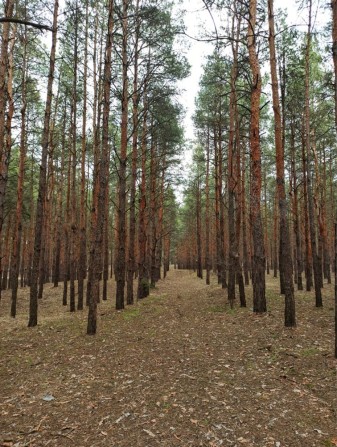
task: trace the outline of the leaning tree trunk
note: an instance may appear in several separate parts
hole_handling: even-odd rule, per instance
[[[257,0],[250,0],[249,9],[248,40],[249,59],[252,75],[251,108],[250,131],[250,135],[249,139],[250,143],[251,167],[252,173],[251,179],[250,202],[250,217],[252,233],[253,245],[252,280],[253,284],[253,310],[257,313],[261,313],[267,311],[265,292],[265,256],[263,230],[260,205],[261,197],[261,184],[262,180],[261,167],[261,155],[259,126],[260,122],[260,102],[262,82],[259,63],[256,46],[256,36],[255,32],[256,18]]]

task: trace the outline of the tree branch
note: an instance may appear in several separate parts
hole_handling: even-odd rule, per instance
[[[9,23],[7,22],[21,24],[33,27],[38,29],[42,31],[43,30],[51,31],[52,32],[54,31],[53,28],[46,25],[40,24],[37,23],[24,20],[13,18],[3,17],[5,18],[0,18],[0,23]]]

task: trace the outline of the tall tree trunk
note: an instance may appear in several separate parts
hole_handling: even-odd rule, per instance
[[[269,28],[269,46],[273,101],[275,141],[276,155],[276,180],[278,191],[280,222],[280,254],[282,258],[280,277],[283,277],[283,283],[285,298],[285,316],[284,323],[286,327],[292,327],[296,326],[295,304],[293,285],[293,275],[290,238],[287,217],[287,205],[285,187],[284,160],[284,148],[282,138],[282,126],[280,105],[278,93],[278,83],[276,57],[275,42],[274,10],[273,5],[273,0],[268,0]]]
[[[105,214],[104,218],[103,249],[103,281],[102,300],[107,301],[107,287],[109,272],[109,184],[106,188],[105,199]],[[110,159],[110,154],[109,157]]]
[[[335,103],[335,127],[337,133],[337,0],[332,0],[331,2],[332,10],[333,22],[332,31],[333,51],[334,73],[334,77],[335,83],[334,81]],[[335,254],[334,252],[335,258],[335,358],[337,358],[337,223],[335,223]]]
[[[156,214],[157,206],[157,177],[159,168],[158,168],[156,148],[157,144],[153,134],[151,139],[150,162],[150,178],[149,182],[150,186],[150,193],[149,216],[149,235],[148,254],[148,258],[150,262],[150,268],[149,266],[150,276],[150,287],[155,287],[156,280],[155,277],[155,258],[157,242],[158,241],[157,234],[157,212]]]
[[[201,279],[203,278],[202,257],[202,251],[201,228],[201,182],[200,175],[198,175],[197,183],[196,188],[197,188],[196,193],[196,226],[197,248],[197,276]]]
[[[99,295],[99,280],[102,263],[103,236],[104,230],[105,206],[106,190],[108,182],[109,162],[109,122],[110,100],[112,55],[113,37],[113,21],[114,1],[110,0],[108,8],[108,26],[105,55],[104,70],[103,99],[103,116],[102,139],[102,150],[100,162],[98,190],[97,213],[97,219],[96,214],[95,203],[93,203],[93,207],[91,215],[92,223],[91,245],[90,250],[88,279],[89,285],[87,292],[89,296],[89,306],[87,330],[87,335],[95,335],[97,328],[97,306]]]
[[[206,154],[206,168],[205,191],[206,199],[205,210],[205,257],[206,279],[206,284],[209,285],[210,283],[210,271],[211,267],[210,258],[210,188],[209,184],[210,164],[210,130],[208,125],[207,127],[207,131]]]
[[[242,245],[243,263],[244,277],[245,281],[245,285],[249,285],[249,279],[250,261],[248,257],[247,231],[246,204],[246,156],[245,147],[246,146],[242,145],[242,171],[241,194],[241,198],[242,220]]]
[[[98,204],[99,178],[99,174],[101,147],[101,129],[103,94],[102,82],[100,82],[102,76],[103,40],[103,29],[100,37],[97,30],[99,26],[98,21],[99,16],[97,10],[96,12],[94,34],[93,63],[93,93],[94,97],[93,106],[93,118],[92,122],[93,130],[93,146],[94,158],[92,195],[92,199],[90,237],[90,247],[93,245],[95,230],[97,222]],[[91,301],[91,291],[93,290],[92,285],[91,278],[94,268],[93,264],[88,266],[88,275],[86,291],[86,305],[89,306]],[[98,61],[97,60],[97,43],[99,39],[101,43]],[[99,287],[96,283],[97,291],[97,304],[99,301]],[[99,271],[99,267],[95,266],[95,271]],[[99,68],[97,73],[97,64]]]
[[[26,135],[26,110],[27,106],[26,99],[26,86],[27,64],[27,30],[25,30],[24,38],[24,48],[22,68],[22,95],[21,118],[20,150],[19,169],[18,173],[17,194],[16,214],[15,223],[15,231],[13,239],[11,266],[11,285],[12,289],[11,304],[11,315],[14,319],[16,315],[17,293],[18,287],[18,281],[20,265],[20,256],[22,233],[22,218],[23,196],[23,190],[25,170],[25,165],[27,148]]]
[[[139,20],[138,16],[139,0],[136,0],[135,12],[136,18],[135,41],[134,71],[132,105],[133,108],[132,113],[133,126],[132,143],[132,160],[131,175],[130,198],[129,230],[128,264],[127,269],[127,304],[133,304],[134,300],[133,285],[134,274],[136,269],[135,254],[136,228],[136,191],[137,171],[138,149],[138,103],[139,99],[138,88],[138,62],[139,52],[138,48],[139,34]]]
[[[291,149],[291,170],[293,189],[293,208],[294,230],[295,235],[296,255],[296,262],[297,266],[296,270],[297,274],[297,286],[298,290],[303,290],[302,276],[303,266],[302,257],[301,240],[300,231],[298,203],[298,196],[297,173],[296,169],[295,148],[295,133],[294,124],[292,120],[291,125],[291,139],[290,143]]]
[[[6,133],[8,133],[8,129],[6,127],[6,112],[9,94],[8,87],[10,87],[10,72],[9,51],[10,33],[11,25],[9,22],[5,22],[2,26],[3,28],[1,45],[0,64],[0,164],[0,240],[1,238],[2,228],[4,220],[4,205],[6,190],[8,175],[8,167],[10,152],[9,154],[10,148],[5,146]],[[14,4],[15,4],[14,0],[6,0],[4,12],[5,17],[9,19],[13,17]]]
[[[310,88],[309,84],[310,80],[310,59],[311,37],[312,0],[309,0],[309,18],[306,49],[305,56],[305,112],[304,116],[305,132],[305,144],[307,163],[307,182],[308,204],[309,225],[310,231],[311,246],[313,261],[315,295],[316,307],[322,307],[321,281],[320,280],[321,275],[320,270],[320,264],[317,250],[315,220],[314,206],[312,186],[311,163],[310,164],[311,156],[310,123]]]
[[[227,282],[226,261],[225,238],[225,209],[223,189],[223,159],[222,140],[221,117],[221,113],[220,111],[218,134],[218,149],[219,153],[218,162],[219,163],[218,170],[219,168],[218,178],[219,198],[220,202],[219,206],[220,218],[219,226],[220,232],[220,252],[221,274],[221,280],[222,288],[227,288]]]
[[[127,54],[128,32],[128,0],[123,0],[123,9],[122,28],[123,32],[122,45],[122,106],[121,129],[121,144],[119,158],[118,183],[118,197],[117,220],[117,234],[115,262],[116,282],[116,309],[124,309],[124,294],[126,266],[126,176],[127,154],[127,148],[128,138],[127,134],[128,128],[128,66]]]
[[[242,197],[241,199],[242,191],[241,166],[241,147],[240,130],[240,126],[239,119],[236,106],[235,114],[237,122],[236,123],[236,180],[237,184],[235,193],[236,211],[236,245],[237,256],[236,260],[237,264],[236,271],[236,276],[239,287],[240,305],[242,307],[246,307],[246,301],[244,280],[242,270],[240,255],[240,236],[241,232],[242,212]]]
[[[237,110],[236,105],[236,82],[238,70],[238,50],[241,21],[235,14],[233,14],[232,21],[232,35],[233,39],[232,48],[233,61],[232,65],[230,81],[231,89],[229,107],[229,130],[228,153],[228,221],[229,243],[229,264],[228,287],[228,300],[231,307],[233,307],[235,296],[235,290],[236,276],[239,270],[239,250],[235,225],[235,190],[237,186],[237,181],[234,163],[235,151],[235,147],[236,123],[237,125],[236,114]],[[235,22],[237,19],[236,32],[235,29]],[[236,2],[234,7],[236,7]]]
[[[52,44],[50,56],[50,62],[48,78],[47,93],[42,140],[42,148],[40,169],[38,195],[35,223],[35,233],[34,250],[32,264],[29,317],[28,327],[33,327],[37,325],[38,311],[38,278],[42,240],[43,217],[43,206],[45,201],[47,181],[46,174],[50,132],[49,133],[52,102],[52,91],[54,78],[56,49],[57,27],[58,9],[59,5],[58,0],[55,0],[54,7],[53,21]]]
[[[84,280],[86,276],[86,265],[87,261],[86,256],[86,228],[87,222],[86,215],[87,217],[86,208],[86,175],[85,171],[86,155],[86,146],[87,142],[86,135],[87,98],[87,83],[88,61],[88,53],[89,13],[88,9],[90,1],[86,0],[85,5],[85,13],[86,17],[85,26],[85,36],[84,59],[83,88],[83,100],[82,123],[81,148],[81,179],[80,202],[80,224],[79,247],[78,278],[78,303],[77,307],[79,311],[83,309],[84,293]]]
[[[308,199],[307,176],[307,163],[305,145],[305,131],[303,125],[302,134],[302,160],[303,182],[303,197],[304,195],[303,204],[303,211],[304,229],[305,251],[305,267],[306,287],[306,291],[311,291],[312,283],[312,253],[310,241],[309,225],[308,204]]]
[[[70,247],[70,296],[70,312],[75,312],[76,308],[75,297],[75,284],[78,260],[77,259],[77,201],[76,188],[77,148],[76,149],[77,142],[77,82],[78,78],[77,74],[78,66],[78,52],[77,48],[78,44],[78,4],[76,0],[75,7],[75,11],[74,24],[75,28],[74,33],[74,51],[73,55],[74,59],[73,70],[72,106],[71,133],[71,140],[70,144],[72,157],[71,158],[72,163],[71,166],[71,198]]]
[[[138,237],[139,252],[138,263],[138,270],[139,274],[138,279],[138,287],[137,296],[139,300],[149,295],[149,276],[147,259],[146,254],[147,250],[146,215],[146,173],[147,151],[147,116],[148,112],[147,97],[147,88],[145,82],[144,91],[144,100],[143,125],[141,143],[141,179],[140,186],[139,209],[139,213],[138,224],[139,222]]]
[[[250,133],[250,148],[252,176],[251,179],[250,204],[250,219],[252,231],[253,245],[253,260],[252,271],[253,293],[253,310],[257,313],[261,313],[267,311],[265,292],[265,257],[263,231],[260,202],[261,200],[261,155],[259,126],[260,122],[260,99],[261,95],[262,81],[256,46],[256,36],[255,32],[256,20],[257,0],[250,0],[249,7],[248,40],[249,59],[252,75],[251,108]]]

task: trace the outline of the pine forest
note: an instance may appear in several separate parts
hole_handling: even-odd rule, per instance
[[[337,0],[82,0],[2,0],[0,7],[0,319],[0,447],[52,446],[169,447],[334,447],[337,440]]]

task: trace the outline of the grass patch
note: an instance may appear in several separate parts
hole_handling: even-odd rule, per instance
[[[336,446],[336,442],[335,440],[331,440],[333,441],[326,439],[328,440],[324,440],[322,445],[325,447],[332,447]]]
[[[209,312],[216,313],[225,313],[226,311],[226,307],[224,306],[218,305],[214,305],[216,306],[210,306],[208,309]]]
[[[215,305],[209,307],[208,310],[211,313],[225,313],[229,315],[233,315],[237,313],[237,308],[231,308],[230,306],[226,305]]]
[[[314,347],[310,347],[312,348],[307,348],[302,350],[301,353],[302,356],[307,357],[313,356],[319,353],[319,349],[318,349]]]
[[[122,316],[125,321],[130,321],[140,316],[140,309],[136,307],[133,308],[127,309],[122,313]]]

